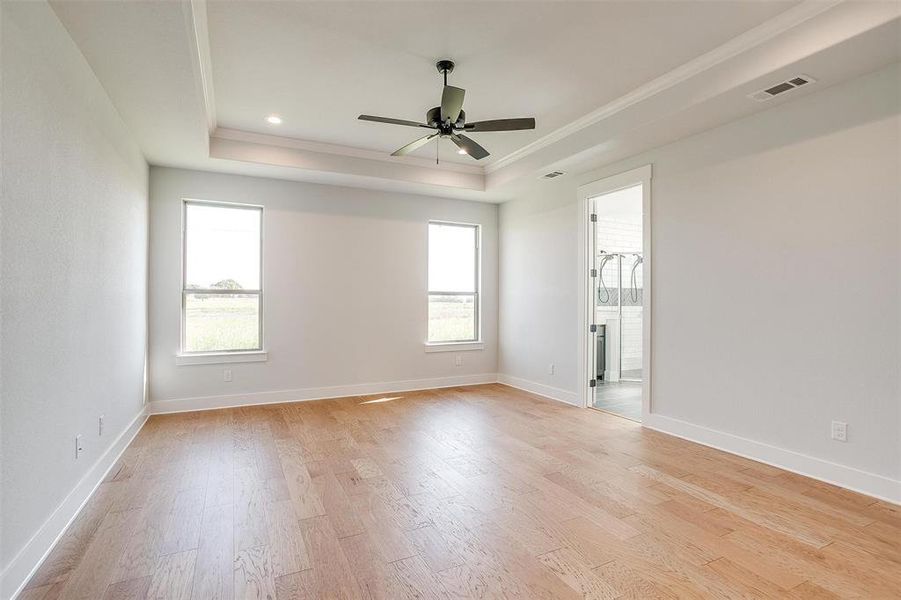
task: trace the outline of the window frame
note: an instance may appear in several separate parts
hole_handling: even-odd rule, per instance
[[[474,259],[474,292],[432,291],[429,284],[428,257],[427,251],[427,316],[429,303],[432,296],[472,296],[474,304],[474,338],[468,339],[433,341],[429,338],[428,317],[426,327],[426,347],[449,346],[462,346],[482,343],[481,328],[481,224],[439,220],[429,220],[427,226],[427,247],[430,251],[430,225],[452,226],[473,229],[475,246]]]
[[[181,261],[180,338],[179,357],[230,356],[237,358],[241,355],[265,354],[264,347],[264,326],[263,293],[264,287],[263,272],[264,206],[246,203],[204,200],[191,198],[182,198],[181,215]],[[237,291],[212,288],[187,289],[187,210],[189,205],[212,206],[232,209],[255,210],[259,212],[260,225],[259,242],[259,289]],[[254,348],[224,350],[192,351],[186,349],[186,300],[188,294],[203,294],[231,296],[240,295],[256,295],[258,303],[258,346]]]

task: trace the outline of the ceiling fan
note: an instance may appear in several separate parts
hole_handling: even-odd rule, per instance
[[[535,118],[521,118],[480,121],[467,123],[462,108],[465,93],[464,89],[447,85],[447,75],[454,70],[454,62],[449,60],[439,60],[436,65],[439,72],[443,74],[444,84],[440,106],[428,110],[425,123],[399,119],[367,115],[359,115],[360,120],[432,129],[436,131],[404,146],[393,152],[391,156],[402,156],[410,153],[436,138],[450,138],[460,149],[460,153],[467,154],[477,160],[490,156],[489,152],[473,140],[460,132],[484,132],[526,130],[535,128]]]

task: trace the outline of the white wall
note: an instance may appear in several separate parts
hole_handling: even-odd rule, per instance
[[[155,167],[151,169],[151,391],[155,411],[246,402],[279,401],[362,392],[372,384],[403,382],[426,387],[453,383],[471,375],[493,378],[496,371],[497,294],[496,205],[312,184]],[[264,206],[264,348],[269,352],[267,362],[232,364],[233,382],[223,382],[223,365],[175,365],[179,343],[181,260],[181,200],[187,198],[259,204]],[[485,350],[461,352],[462,366],[455,366],[454,353],[425,353],[427,315],[427,222],[434,219],[482,224],[482,332]],[[200,397],[218,397],[201,401],[165,402]]]
[[[562,398],[573,398],[578,391],[577,253],[578,225],[576,186],[652,162],[653,333],[652,411],[660,417],[654,425],[682,427],[677,433],[700,438],[791,466],[878,494],[901,498],[901,425],[899,277],[901,270],[899,152],[899,71],[897,65],[590,173],[536,183],[533,192],[503,205],[500,212],[500,374],[560,390]],[[829,434],[831,419],[849,423],[849,443],[831,441]],[[547,363],[557,364],[557,375],[548,375]]]
[[[42,2],[2,2],[2,207],[0,359],[0,424],[2,428],[2,586],[0,597],[6,597],[19,585],[68,518],[67,511],[78,507],[79,497],[69,495],[81,482],[91,488],[92,467],[142,413],[146,335],[147,209],[148,168],[144,160],[98,81],[48,5]],[[75,460],[75,435],[84,434],[84,453]],[[105,433],[99,437],[98,417],[105,414]]]

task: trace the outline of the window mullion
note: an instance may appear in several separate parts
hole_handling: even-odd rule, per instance
[[[185,288],[182,292],[191,294],[226,295],[257,294],[262,294],[262,289],[234,289],[212,288]]]
[[[472,291],[429,291],[428,294],[431,295],[457,296],[460,295],[473,295],[477,293]]]

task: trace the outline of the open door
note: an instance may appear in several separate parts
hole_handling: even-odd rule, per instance
[[[649,170],[646,177],[644,171],[632,172],[580,188],[584,196],[588,220],[586,257],[587,273],[585,308],[586,326],[585,347],[587,383],[585,405],[639,422],[650,408],[649,375],[650,360],[647,354],[650,339],[648,277]]]

